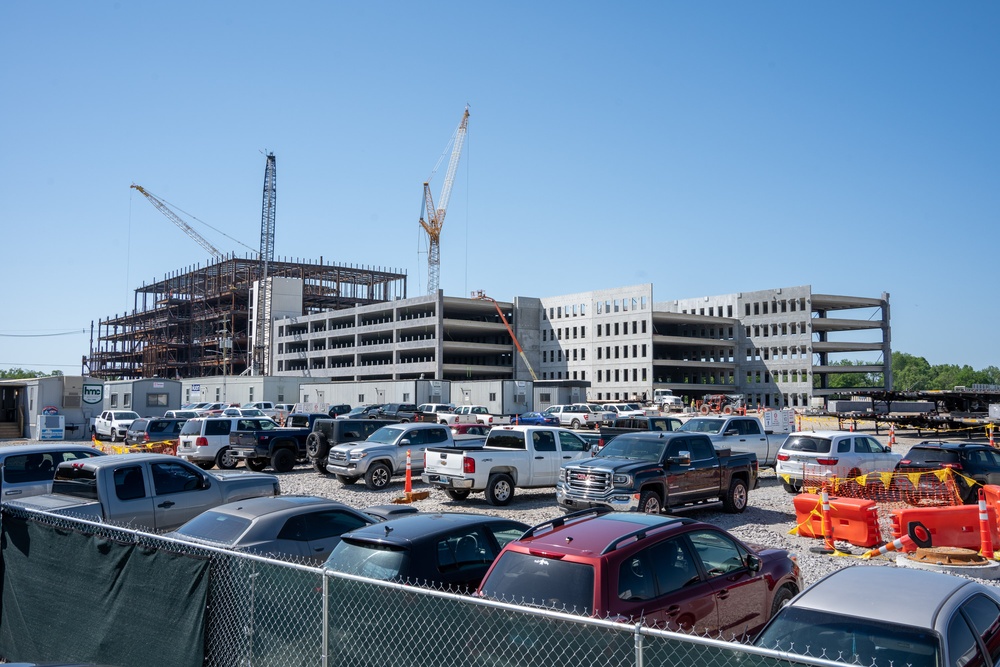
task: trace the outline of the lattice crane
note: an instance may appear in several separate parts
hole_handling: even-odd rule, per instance
[[[491,301],[494,305],[499,315],[528,370],[533,380],[538,382],[538,378],[526,356],[515,335],[511,326],[505,316],[497,301],[487,296],[482,290],[478,290],[471,293],[472,298]]]
[[[139,185],[133,184],[129,187],[134,189],[147,198],[158,210],[186,233],[190,237],[197,242],[200,246],[211,254],[213,258],[220,259],[224,257],[223,253],[217,249],[175,213],[161,200]]]
[[[255,324],[253,352],[249,371],[253,375],[267,375],[268,357],[267,352],[270,341],[270,304],[268,278],[269,263],[273,261],[276,205],[276,160],[273,153],[267,153],[263,192],[262,215],[259,257],[260,264],[257,297],[255,305]]]
[[[428,294],[436,294],[440,285],[440,237],[455,176],[467,129],[469,114],[469,109],[467,105],[455,134],[453,148],[446,175],[438,201],[438,205],[435,209],[428,181],[423,184],[424,196],[419,224],[427,233],[429,242],[428,257]]]

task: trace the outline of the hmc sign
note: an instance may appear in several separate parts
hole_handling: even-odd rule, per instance
[[[82,397],[83,403],[91,405],[100,404],[103,402],[103,384],[84,384],[82,390],[83,392]]]

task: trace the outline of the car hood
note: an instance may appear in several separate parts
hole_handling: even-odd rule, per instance
[[[254,479],[272,481],[277,481],[278,477],[270,473],[256,472],[238,470],[222,471],[212,470],[214,471],[206,471],[207,475],[223,481],[239,479],[244,480]]]
[[[570,465],[575,468],[584,468],[590,470],[609,470],[619,473],[633,473],[652,468],[659,468],[658,464],[644,460],[638,460],[614,457],[601,457],[586,458],[573,461]]]

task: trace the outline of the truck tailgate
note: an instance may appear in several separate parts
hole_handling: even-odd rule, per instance
[[[428,448],[425,454],[426,458],[425,463],[425,473],[460,476],[464,475],[464,465],[465,451],[461,449]]]

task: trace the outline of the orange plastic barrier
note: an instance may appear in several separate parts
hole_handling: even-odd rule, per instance
[[[891,514],[891,524],[894,537],[898,538],[909,533],[907,529],[910,524],[920,524],[929,534],[931,545],[935,547],[951,547],[972,549],[979,552],[982,545],[981,538],[978,505],[963,505],[950,507],[933,507],[923,508],[915,507],[893,510]],[[987,509],[991,539],[994,545],[1000,545],[1000,536],[997,531],[997,508],[988,502]],[[908,551],[916,550],[912,546]]]
[[[1000,511],[1000,486],[987,484],[982,487],[986,497],[987,505],[997,511]]]
[[[874,500],[852,498],[830,497],[830,501],[833,536],[835,540],[847,541],[856,546],[872,547],[882,542],[878,525],[877,506]],[[820,494],[802,493],[795,496],[794,501],[799,536],[822,538],[823,534],[821,514],[821,498]]]

